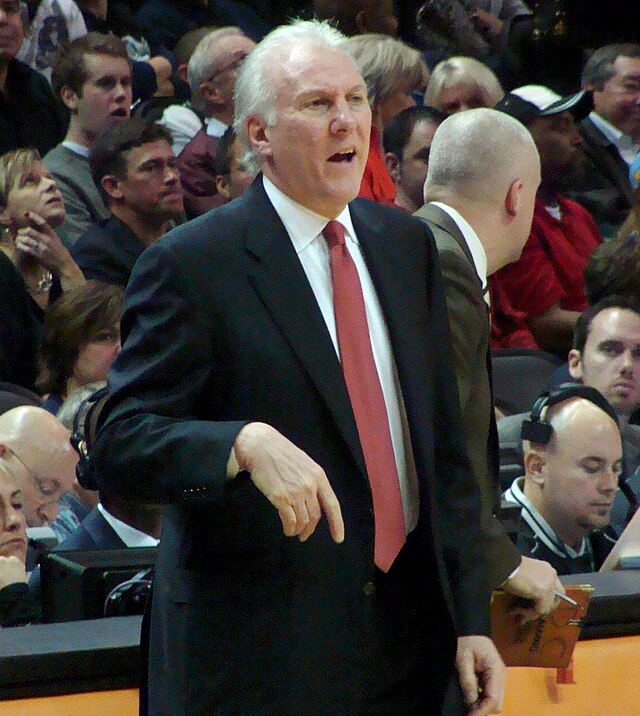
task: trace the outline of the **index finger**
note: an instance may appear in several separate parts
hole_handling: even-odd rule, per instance
[[[317,493],[317,498],[321,508],[327,519],[331,536],[336,543],[342,543],[344,539],[345,528],[340,506],[339,502],[327,478],[325,478],[319,482]]]

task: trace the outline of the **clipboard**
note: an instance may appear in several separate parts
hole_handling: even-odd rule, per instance
[[[584,621],[590,599],[593,592],[591,585],[566,585],[566,594],[579,604],[575,606],[561,600],[556,609],[546,616],[520,625],[511,613],[512,609],[522,603],[522,599],[502,590],[493,591],[491,606],[492,638],[506,666],[544,667],[549,668],[566,668],[569,664]]]
[[[640,558],[640,508],[635,513],[613,547],[611,551],[601,566],[599,571],[609,571],[623,568],[628,559],[633,557]],[[620,560],[624,560],[622,565]]]

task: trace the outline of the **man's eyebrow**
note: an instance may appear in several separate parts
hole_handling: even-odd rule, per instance
[[[23,492],[20,488],[16,489],[11,493],[11,497],[14,498],[18,497],[21,498],[23,497]]]

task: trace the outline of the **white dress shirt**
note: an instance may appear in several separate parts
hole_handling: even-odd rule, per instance
[[[104,508],[101,503],[98,503],[97,508],[104,518],[114,530],[118,536],[125,544],[127,548],[148,547],[155,547],[159,544],[159,540],[123,522],[115,517]]]
[[[618,152],[625,162],[630,165],[640,151],[640,141],[635,141],[616,127],[606,120],[596,112],[591,112],[589,118],[593,123],[616,148]]]
[[[358,242],[347,206],[335,219],[344,227],[347,246],[356,266],[362,287],[374,358],[384,397],[398,474],[407,533],[417,525],[419,504],[417,475],[411,448],[407,418],[388,333],[382,310]],[[268,197],[283,223],[296,251],[328,329],[338,358],[340,357],[333,303],[333,292],[328,245],[321,232],[330,220],[302,206],[280,191],[267,177],[263,176],[264,187]]]

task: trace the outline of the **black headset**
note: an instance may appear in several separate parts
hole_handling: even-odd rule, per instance
[[[543,410],[573,397],[579,397],[590,401],[610,416],[619,429],[618,417],[614,409],[601,393],[593,387],[574,383],[563,383],[555,390],[543,392],[534,404],[529,417],[523,421],[521,429],[521,439],[543,445],[548,444],[554,432],[551,423],[541,417]]]
[[[89,454],[97,433],[97,423],[104,405],[109,395],[107,386],[95,391],[82,401],[74,415],[72,435],[69,440],[80,457],[76,466],[76,477],[83,488],[90,490],[97,490],[98,486],[95,476],[92,472],[90,466]]]

